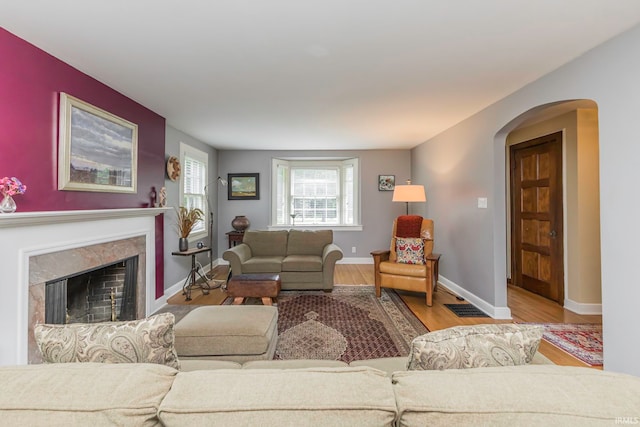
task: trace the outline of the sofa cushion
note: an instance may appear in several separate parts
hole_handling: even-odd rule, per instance
[[[280,274],[282,281],[282,290],[305,289],[323,289],[323,271],[315,272],[305,271],[307,272],[281,272]]]
[[[249,246],[251,250],[252,256],[262,256],[266,257],[273,256],[279,256],[284,257],[287,253],[287,244],[289,232],[286,230],[270,231],[248,230],[244,232],[243,242]]]
[[[309,230],[299,230],[293,229],[289,231],[287,251],[287,255],[308,255],[323,256],[323,251],[325,246],[333,242],[333,230],[317,230],[313,231]]]
[[[50,324],[39,324],[34,326],[34,334],[36,342],[45,362],[52,363],[87,362],[118,363],[150,363],[163,364],[179,369],[179,364],[174,345],[174,315],[170,313],[163,313],[139,320],[131,321],[96,323],[73,323],[64,325]]]
[[[185,372],[202,370],[221,369],[241,369],[243,365],[237,362],[225,360],[192,359],[188,358],[180,359],[180,371]]]
[[[292,359],[290,360],[259,360],[246,362],[242,364],[242,369],[294,369],[315,368],[338,367],[348,367],[347,363],[342,361],[336,360],[312,359]]]
[[[240,306],[205,306],[196,308],[187,314],[175,327],[175,335],[176,347],[179,357],[190,356],[261,355],[266,354],[271,344],[277,337],[277,308],[273,306],[250,305]]]
[[[282,271],[282,262],[285,257],[279,256],[257,256],[253,257],[242,263],[242,273],[245,274],[268,273],[278,273]]]
[[[288,255],[282,262],[282,271],[298,271],[302,272],[307,271],[322,271],[323,267],[322,259],[320,256],[312,255]]]
[[[627,375],[584,368],[549,365],[482,368],[463,370],[395,372],[392,381],[399,412],[398,424],[406,427],[437,425],[466,425],[516,426],[520,425],[559,426],[612,425],[618,417],[637,417],[640,412],[640,378]]]
[[[390,381],[383,372],[366,368],[345,368],[279,369],[264,369],[218,370],[195,372],[182,372],[178,374],[171,389],[160,406],[159,417],[165,426],[263,426],[392,426],[396,413],[396,405]]]
[[[521,365],[530,363],[538,348],[543,330],[541,326],[535,325],[503,324],[484,324],[469,326],[458,326],[429,333],[416,338],[412,342],[408,362],[407,369],[414,370],[454,369],[499,366]]]
[[[157,412],[161,402],[170,388],[177,373],[175,369],[155,364],[143,364],[66,363],[0,367],[0,419],[2,425],[23,426],[103,426],[111,425],[128,426],[158,425]]]
[[[384,261],[380,263],[379,269],[381,273],[404,276],[409,276],[421,278],[425,278],[427,273],[428,266],[426,265],[405,264],[394,262]]]
[[[355,360],[349,363],[349,366],[354,367],[366,366],[386,372],[390,378],[394,372],[401,371],[405,371],[407,364],[407,357],[384,357],[386,358],[381,358],[361,360]]]
[[[408,359],[407,357],[385,357],[385,358],[358,360],[353,361],[348,364],[352,367],[365,366],[387,372],[387,375],[391,377],[395,372],[402,371],[406,371]],[[537,351],[531,362],[532,365],[543,365],[547,364],[551,365],[555,364],[549,359]]]

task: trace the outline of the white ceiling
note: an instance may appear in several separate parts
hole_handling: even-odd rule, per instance
[[[162,0],[0,0],[0,24],[6,29],[164,116],[169,124],[219,149],[366,149],[411,148],[640,22],[640,0]]]

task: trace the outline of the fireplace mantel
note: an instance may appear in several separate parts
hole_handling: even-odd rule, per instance
[[[116,209],[90,210],[54,211],[22,212],[18,212],[7,214],[0,214],[0,228],[35,225],[39,225],[55,223],[72,222],[91,221],[107,219],[133,217],[152,216],[156,216],[171,209],[170,207],[163,207],[161,208],[138,208]]]
[[[86,269],[80,264],[83,259],[102,259],[115,253],[117,258],[122,258],[120,241],[142,237],[144,244],[137,252],[140,262],[146,261],[146,268],[138,270],[138,287],[144,287],[144,292],[138,302],[144,306],[140,308],[140,317],[151,314],[155,301],[156,269],[156,237],[157,219],[173,208],[139,208],[59,211],[19,212],[0,215],[0,270],[3,274],[3,279],[0,283],[0,324],[5,325],[0,331],[0,365],[27,364],[29,349],[30,302],[39,295],[34,294],[42,280],[33,280],[31,265],[42,256],[70,250],[75,255],[82,248],[88,248],[88,252],[74,260],[72,265],[80,265],[79,270]],[[106,245],[106,252],[96,255],[91,249],[102,244]]]

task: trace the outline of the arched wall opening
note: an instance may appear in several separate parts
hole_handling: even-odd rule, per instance
[[[511,232],[509,150],[510,146],[559,131],[563,133],[563,207],[564,251],[563,255],[564,271],[564,307],[579,314],[602,314],[600,244],[600,221],[598,111],[597,104],[591,100],[567,100],[535,107],[513,119],[496,134],[495,139],[496,148],[501,147],[505,157],[505,165],[504,242],[505,248],[504,271],[506,279],[510,279],[511,269]]]

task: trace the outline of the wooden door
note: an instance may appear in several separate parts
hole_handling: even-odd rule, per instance
[[[559,132],[519,144],[511,146],[511,190],[512,212],[512,283],[523,288],[564,305],[563,256],[563,238],[562,157],[562,133]]]

